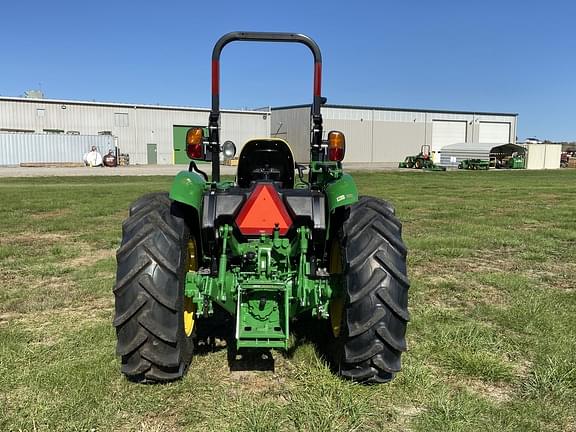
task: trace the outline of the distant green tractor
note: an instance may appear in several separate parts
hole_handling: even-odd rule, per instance
[[[496,168],[503,169],[525,169],[525,160],[524,156],[515,152],[512,155],[504,157],[500,159],[497,159],[496,164]]]
[[[507,168],[512,169],[524,169],[525,167],[525,158],[521,155],[514,155],[514,156],[510,158],[507,162]]]
[[[399,168],[405,168],[422,169],[432,171],[445,171],[447,168],[434,164],[434,163],[430,155],[430,145],[423,145],[419,154],[414,156],[407,156],[404,162],[399,162]]]
[[[117,352],[121,357],[121,370],[131,381],[160,382],[178,379],[185,374],[195,350],[211,345],[215,338],[226,340],[233,355],[272,349],[288,349],[292,320],[296,317],[306,317],[318,320],[312,325],[326,343],[335,372],[342,377],[365,383],[389,382],[401,368],[400,355],[406,350],[405,334],[408,318],[407,301],[409,282],[406,273],[406,247],[401,238],[402,227],[390,203],[371,197],[360,197],[352,177],[343,172],[341,163],[345,155],[345,136],[334,130],[323,136],[321,109],[321,52],[313,40],[301,34],[232,32],[217,40],[212,56],[212,104],[207,137],[202,128],[190,128],[186,137],[190,168],[176,175],[169,193],[152,193],[139,198],[130,208],[129,217],[124,221],[122,243],[117,252],[117,277],[114,291]],[[226,44],[237,40],[302,43],[312,51],[314,58],[314,76],[309,173],[304,177],[305,166],[296,164],[290,148],[283,139],[263,138],[249,140],[241,149],[235,181],[220,180],[220,152],[228,159],[235,155],[235,145],[230,141],[220,144],[219,65],[221,51]],[[212,161],[212,179],[198,169],[194,160]],[[300,180],[294,181],[296,169]]]

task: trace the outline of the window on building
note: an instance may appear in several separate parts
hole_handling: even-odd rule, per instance
[[[129,122],[128,113],[115,113],[114,116],[114,125],[117,127],[127,127],[129,126]]]
[[[37,117],[44,117],[45,115],[45,109],[38,108],[36,111],[37,113]]]

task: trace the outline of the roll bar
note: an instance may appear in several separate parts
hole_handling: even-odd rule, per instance
[[[303,34],[267,32],[230,32],[221,37],[215,44],[212,55],[212,107],[209,119],[209,144],[212,155],[212,180],[218,182],[220,177],[219,156],[219,130],[220,108],[220,58],[222,49],[230,42],[237,41],[278,42],[300,43],[306,45],[311,51],[314,57],[314,71],[313,100],[311,113],[313,126],[311,140],[311,154],[312,160],[317,160],[322,141],[321,92],[322,62],[321,53],[317,44],[309,37]]]

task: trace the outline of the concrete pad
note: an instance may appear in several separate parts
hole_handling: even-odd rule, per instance
[[[187,165],[132,165],[132,166],[110,168],[102,167],[0,167],[0,177],[37,177],[60,176],[152,176],[156,175],[173,176],[183,170],[187,170]],[[344,163],[344,169],[348,171],[367,171],[371,170],[376,171],[397,169],[397,164],[385,163]],[[221,166],[221,175],[235,175],[237,167],[233,166]],[[209,175],[211,172],[211,167],[208,163],[198,166]]]

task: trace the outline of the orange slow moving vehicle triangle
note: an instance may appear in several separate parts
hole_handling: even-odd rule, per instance
[[[293,223],[286,209],[274,187],[272,184],[258,184],[243,207],[237,218],[237,224],[242,234],[249,235],[272,234],[276,224],[278,224],[280,235],[285,235]]]

